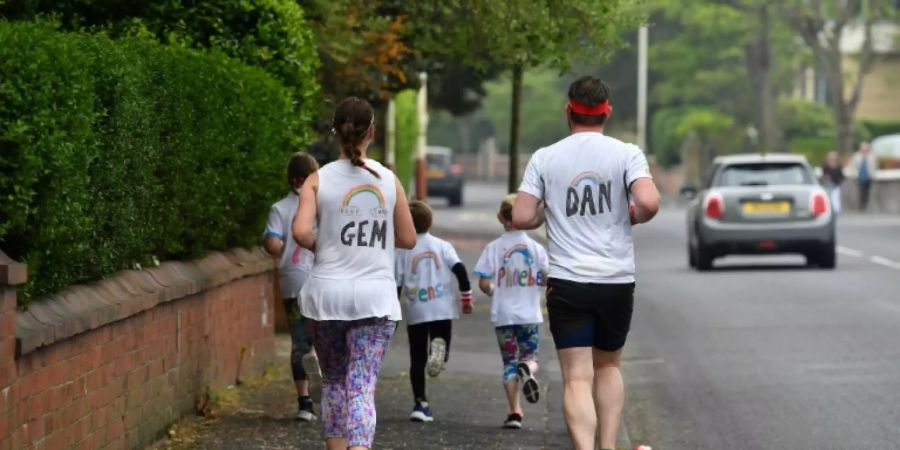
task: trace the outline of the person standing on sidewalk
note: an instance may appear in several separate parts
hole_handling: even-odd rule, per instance
[[[871,151],[869,142],[863,141],[859,144],[859,148],[853,159],[853,164],[857,174],[857,181],[859,192],[859,206],[861,211],[865,211],[868,205],[872,181],[874,174],[877,170],[878,166],[878,161]]]
[[[601,449],[614,449],[624,403],[624,388],[620,368],[621,356],[632,318],[635,272],[632,225],[649,221],[658,212],[660,197],[651,177],[647,161],[640,148],[604,135],[603,130],[612,113],[609,87],[600,78],[585,76],[570,84],[565,112],[572,135],[534,153],[527,166],[513,211],[513,226],[519,229],[534,229],[547,222],[550,264],[547,292],[547,305],[550,329],[557,349],[564,383],[563,408],[569,434],[576,450],[593,450],[596,430],[599,421]]]
[[[315,252],[315,260],[311,274],[300,295],[301,313],[310,320],[308,326],[320,361],[323,377],[322,408],[323,435],[327,450],[371,449],[376,429],[375,387],[385,352],[401,317],[394,276],[395,248],[412,248],[417,242],[404,188],[394,174],[376,161],[366,158],[368,147],[375,136],[374,111],[368,102],[351,96],[336,106],[332,125],[341,149],[340,158],[322,168],[308,179],[301,189],[300,209],[293,224],[293,235],[301,246]]]
[[[287,176],[290,192],[282,199],[271,207],[264,233],[264,247],[267,253],[276,258],[280,258],[279,269],[279,284],[284,307],[288,318],[291,336],[291,370],[298,397],[298,410],[296,418],[302,421],[312,421],[316,419],[313,402],[310,394],[311,380],[314,390],[318,388],[321,377],[316,356],[306,328],[306,319],[299,313],[298,296],[309,275],[314,257],[313,253],[299,246],[294,239],[288,237],[299,206],[299,190],[307,178],[318,170],[318,165],[315,159],[307,154],[297,152],[290,158],[287,168]]]
[[[417,236],[415,248],[408,250],[398,250],[396,257],[396,280],[399,298],[406,300],[406,316],[410,358],[410,378],[415,404],[409,420],[416,422],[430,422],[434,421],[426,394],[426,368],[429,376],[437,377],[449,359],[452,328],[452,321],[458,319],[460,309],[467,314],[472,313],[472,291],[466,268],[450,243],[433,236],[428,232],[432,224],[432,212],[427,203],[415,199],[409,206]],[[458,305],[455,300],[451,282],[455,274],[461,297]]]
[[[833,211],[838,214],[841,212],[841,185],[845,178],[842,167],[839,161],[839,157],[837,151],[830,151],[827,155],[822,168],[822,182],[829,191]]]
[[[520,404],[519,391],[520,383],[526,398],[530,403],[538,403],[540,396],[540,387],[534,375],[538,369],[537,355],[540,339],[540,327],[543,320],[540,304],[540,288],[545,285],[549,259],[544,248],[522,231],[516,230],[512,224],[512,211],[516,195],[511,194],[502,200],[497,218],[506,231],[503,235],[488,244],[476,264],[475,273],[480,277],[479,290],[492,297],[491,320],[494,327],[504,367],[503,383],[509,404],[509,409],[503,427],[517,429],[521,428],[524,415]]]

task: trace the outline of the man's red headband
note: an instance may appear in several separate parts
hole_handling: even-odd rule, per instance
[[[568,105],[572,112],[583,115],[595,116],[608,114],[611,110],[608,100],[601,102],[594,106],[589,106],[583,103],[572,100],[569,100]]]

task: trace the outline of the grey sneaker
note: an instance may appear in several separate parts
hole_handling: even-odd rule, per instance
[[[438,337],[431,341],[430,354],[426,366],[426,371],[430,377],[437,377],[444,368],[446,353],[446,341],[442,338]]]

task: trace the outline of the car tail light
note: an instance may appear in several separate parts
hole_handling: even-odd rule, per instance
[[[724,208],[724,201],[721,195],[716,193],[708,194],[705,200],[705,215],[710,218],[719,219],[723,218]]]
[[[828,212],[828,207],[829,203],[825,193],[821,192],[813,192],[811,196],[810,205],[810,209],[814,217],[815,216],[819,216]]]
[[[459,164],[455,164],[451,166],[450,170],[452,174],[457,175],[462,175],[463,173],[463,169],[461,165]]]

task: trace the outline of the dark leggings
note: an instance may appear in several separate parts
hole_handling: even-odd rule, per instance
[[[445,362],[449,359],[452,324],[452,320],[442,320],[438,321],[426,322],[407,326],[411,366],[410,367],[410,377],[415,401],[427,401],[426,393],[425,368],[429,354],[431,341],[438,337],[443,338],[448,346],[445,356]]]
[[[296,298],[288,298],[283,300],[284,307],[286,311],[290,328],[291,340],[291,368],[293,380],[298,381],[307,380],[308,377],[302,365],[302,357],[312,350],[312,344],[306,324],[307,319],[301,316]]]

